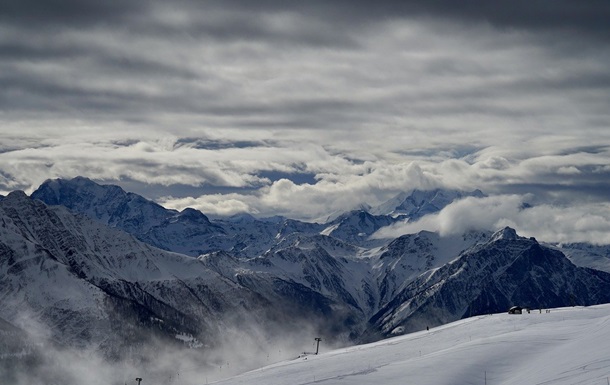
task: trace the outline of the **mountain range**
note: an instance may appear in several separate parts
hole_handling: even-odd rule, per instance
[[[82,176],[69,180],[48,180],[29,196],[18,190],[0,199],[0,356],[5,360],[32,356],[41,340],[62,347],[94,349],[110,359],[134,358],[151,341],[204,353],[219,345],[236,330],[264,347],[288,334],[305,338],[319,336],[330,343],[345,345],[375,340],[432,327],[471,316],[504,311],[514,304],[536,309],[610,302],[610,278],[607,248],[583,244],[550,245],[519,236],[512,228],[480,231],[466,230],[463,234],[446,236],[424,231],[391,239],[371,239],[371,235],[383,227],[437,212],[460,198],[485,196],[481,191],[411,191],[374,208],[354,210],[337,216],[324,223],[310,223],[279,217],[261,219],[246,215],[211,219],[195,209],[171,210],[116,186],[98,184]]]

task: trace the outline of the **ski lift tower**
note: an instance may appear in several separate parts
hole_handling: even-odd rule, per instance
[[[135,379],[138,383],[138,385],[140,385],[140,383],[142,380],[142,378],[139,378],[139,377]]]
[[[317,343],[316,350],[315,354],[317,355],[319,351],[319,346],[321,339],[322,338],[316,337],[315,340]]]

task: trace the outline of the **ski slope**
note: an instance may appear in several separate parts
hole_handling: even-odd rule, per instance
[[[283,362],[217,382],[224,385],[243,384],[254,385],[343,384],[357,385],[452,384],[487,384],[518,385],[529,384],[607,384],[610,376],[610,304],[596,306],[552,309],[549,314],[543,309],[520,315],[498,314],[474,317],[438,327],[370,344],[323,352],[323,342],[320,354]]]

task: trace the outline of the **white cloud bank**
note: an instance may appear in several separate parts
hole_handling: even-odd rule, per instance
[[[513,195],[500,195],[491,197],[481,198],[469,197],[452,203],[438,213],[426,216],[415,222],[400,223],[383,228],[373,235],[374,238],[388,238],[397,237],[404,234],[416,233],[423,230],[439,232],[441,235],[460,234],[470,230],[495,230],[508,226],[515,228],[520,235],[528,237],[534,237],[541,241],[555,243],[582,242],[589,242],[595,244],[610,244],[610,203],[585,203],[577,205],[564,207],[545,204],[530,207],[526,206],[529,196]]]

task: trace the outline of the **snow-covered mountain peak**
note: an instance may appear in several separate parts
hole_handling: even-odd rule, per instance
[[[253,223],[257,221],[255,217],[250,214],[246,213],[239,213],[231,216],[225,219],[229,222],[236,223]]]
[[[168,209],[139,195],[125,191],[118,186],[110,185],[100,185],[86,178],[79,177],[69,180],[59,179],[46,181],[32,194],[32,198],[37,199],[49,205],[61,205],[73,212],[82,214],[105,225],[119,229],[132,234],[140,240],[166,250],[178,252],[192,256],[196,256],[209,250],[207,240],[217,234],[221,236],[225,233],[222,228],[211,223],[204,214],[192,208],[188,208],[180,212]]]
[[[55,179],[44,182],[37,190],[32,193],[32,198],[41,200],[49,205],[63,205],[72,211],[81,213],[112,227],[117,227],[132,233],[143,233],[178,212],[168,210],[159,205],[136,194],[126,192],[117,185],[101,185],[82,177],[77,177],[70,180]]]
[[[390,216],[384,215],[374,215],[364,210],[354,210],[341,215],[334,220],[326,224],[324,229],[320,233],[320,234],[334,237],[359,246],[375,242],[369,240],[369,236],[381,228],[393,224],[396,220]]]
[[[512,228],[507,226],[502,229],[499,230],[492,235],[490,239],[490,242],[495,242],[499,240],[510,240],[525,239],[525,238],[518,236],[516,230]]]
[[[385,336],[417,330],[431,324],[439,324],[438,319],[454,320],[478,314],[504,311],[516,304],[536,309],[551,306],[566,306],[572,304],[588,305],[610,301],[610,294],[604,290],[610,290],[610,274],[576,267],[559,251],[540,245],[534,240],[517,236],[513,228],[505,228],[495,234],[495,240],[482,244],[478,244],[463,252],[454,260],[417,277],[407,285],[371,319],[377,329],[369,329],[374,333],[382,332]]]
[[[209,225],[210,222],[206,215],[199,211],[191,208],[186,208],[178,214],[172,218],[174,221],[179,220],[185,220],[197,223]]]
[[[23,191],[19,190],[16,190],[11,192],[3,199],[5,203],[10,204],[12,204],[20,202],[24,202],[29,200],[28,196]]]
[[[392,215],[396,216],[401,215],[407,216],[411,219],[416,219],[432,213],[438,212],[451,203],[456,200],[471,196],[479,198],[485,197],[484,193],[478,189],[470,192],[457,190],[438,189],[430,190],[421,190],[415,189],[409,193],[405,192],[399,194],[393,198],[378,206],[370,210],[371,214],[384,215]]]
[[[84,194],[89,198],[99,199],[104,196],[111,195],[128,194],[117,185],[100,185],[87,178],[78,176],[70,180],[62,179],[51,179],[47,180],[33,193],[33,197],[44,201],[48,204],[56,205],[61,204],[61,200],[65,200],[65,196],[67,192],[72,192],[73,197],[78,197]]]

